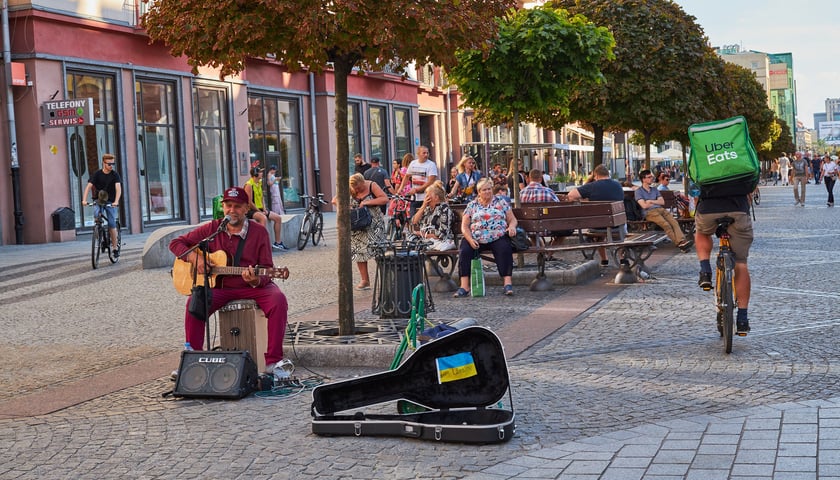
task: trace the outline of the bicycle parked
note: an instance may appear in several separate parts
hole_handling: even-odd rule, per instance
[[[105,208],[111,208],[112,204],[108,202],[97,201],[97,203],[87,203],[84,205],[96,207],[94,211],[94,224],[92,234],[92,240],[91,259],[93,270],[98,268],[101,253],[106,253],[111,263],[115,263],[119,260],[121,243],[121,234],[120,221],[116,219],[116,228],[117,236],[116,240],[117,250],[112,249],[109,229],[105,213]]]
[[[717,328],[724,341],[724,349],[727,354],[731,353],[733,336],[735,325],[734,319],[736,304],[736,296],[734,279],[735,255],[730,246],[728,228],[734,221],[733,217],[725,216],[716,219],[717,226],[715,234],[720,240],[718,255],[716,261],[715,284],[715,303],[717,311]],[[738,336],[746,336],[746,332],[738,332]]]
[[[388,208],[388,212],[390,218],[386,226],[386,237],[391,244],[402,240],[406,238],[407,231],[406,230],[409,224],[409,215],[411,203],[413,196],[389,195],[390,203]]]
[[[311,236],[312,245],[316,246],[324,239],[323,232],[323,225],[324,221],[320,206],[322,204],[327,205],[323,198],[323,193],[318,193],[317,197],[309,195],[303,195],[299,196],[305,201],[309,201],[302,220],[297,241],[297,246],[298,250],[304,250]]]

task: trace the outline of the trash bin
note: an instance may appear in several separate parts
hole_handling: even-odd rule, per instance
[[[425,284],[426,298],[426,311],[432,311],[433,307],[430,290],[425,270],[424,258],[419,251],[395,248],[388,248],[376,256],[377,269],[373,294],[372,313],[377,314],[382,318],[409,318],[411,314],[411,298],[412,290],[420,283]]]
[[[67,207],[60,207],[53,212],[52,215],[53,230],[56,231],[75,230],[75,212],[71,209]]]

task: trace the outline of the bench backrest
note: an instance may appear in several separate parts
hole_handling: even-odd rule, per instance
[[[586,202],[565,202],[546,204],[524,204],[519,208],[514,208],[514,212],[519,224],[526,232],[541,233],[563,230],[616,227],[627,223],[623,201],[610,202],[606,201],[588,201]]]

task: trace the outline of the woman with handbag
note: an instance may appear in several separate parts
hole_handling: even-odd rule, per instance
[[[426,190],[427,194],[422,205],[417,211],[412,219],[413,233],[423,241],[431,243],[430,249],[440,251],[454,249],[455,245],[453,237],[452,226],[453,213],[446,201],[446,194],[440,185],[435,183]]]
[[[376,182],[365,180],[362,174],[354,174],[349,178],[350,194],[350,209],[363,208],[367,209],[370,217],[370,223],[364,228],[351,231],[351,251],[352,261],[356,262],[361,279],[360,283],[355,286],[356,290],[367,290],[371,289],[368,269],[368,261],[373,255],[369,248],[370,244],[380,244],[385,242],[385,225],[381,208],[370,208],[385,205],[389,198]]]
[[[465,297],[470,295],[471,260],[482,251],[488,250],[492,251],[499,275],[503,280],[505,296],[513,295],[512,279],[513,257],[511,238],[516,235],[517,221],[509,204],[493,195],[493,180],[483,177],[476,185],[478,193],[476,199],[468,204],[463,214],[461,228],[464,237],[459,248],[459,265],[460,287],[453,297]]]

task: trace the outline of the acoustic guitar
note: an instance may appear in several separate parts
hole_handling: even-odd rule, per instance
[[[227,254],[223,251],[219,251],[208,253],[208,261],[213,265],[210,270],[208,279],[210,287],[214,287],[217,275],[240,275],[249,267],[226,266],[227,262]],[[190,295],[193,284],[193,265],[189,262],[176,258],[172,270],[172,277],[174,286],[177,291],[184,295]],[[290,276],[288,268],[282,267],[262,267],[256,266],[254,269],[255,274],[261,276],[267,276],[274,278],[286,279]],[[196,274],[195,285],[204,285],[204,274]],[[201,250],[197,250],[200,254]]]

